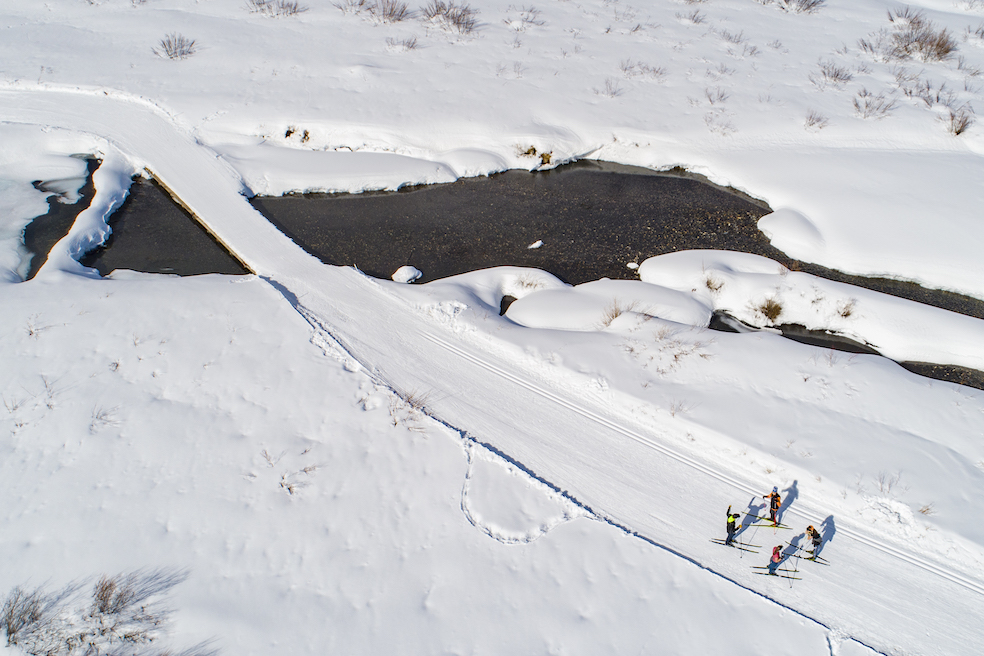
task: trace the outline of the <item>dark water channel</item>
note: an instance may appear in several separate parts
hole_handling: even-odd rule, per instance
[[[79,191],[79,197],[75,203],[66,203],[60,194],[55,193],[47,198],[49,209],[47,213],[31,221],[24,229],[24,243],[27,250],[33,254],[26,279],[33,279],[45,262],[53,246],[69,232],[77,216],[90,206],[94,193],[92,175],[101,162],[90,157],[87,161],[87,180]],[[34,181],[34,187],[42,191],[52,191],[44,181]]]
[[[639,279],[635,271],[625,265],[656,255],[689,249],[719,249],[754,253],[777,261],[790,268],[984,319],[984,301],[893,280],[858,277],[791,259],[773,247],[757,228],[757,219],[771,211],[766,204],[683,171],[661,172],[590,160],[539,173],[513,171],[446,184],[406,188],[400,191],[356,194],[314,194],[252,198],[252,205],[300,246],[330,265],[353,265],[372,276],[388,279],[398,267],[410,264],[423,271],[421,283],[488,267],[511,265],[544,269],[573,285],[601,278]],[[248,271],[156,183],[135,179],[126,202],[109,218],[113,233],[108,243],[83,257],[82,263],[106,274],[115,269],[184,275],[208,273],[241,274]],[[902,366],[921,375],[984,389],[984,372],[953,366],[902,362]],[[780,326],[783,336],[805,343],[852,352],[876,352],[869,347],[823,331],[810,331],[795,325]],[[45,253],[72,225],[56,227],[50,213],[29,225],[24,238],[31,252]],[[711,323],[714,330],[736,330],[734,320],[720,315]],[[91,173],[95,166],[90,162],[90,177],[75,213],[92,199]],[[72,206],[53,203],[53,211]],[[540,248],[528,247],[541,240]]]
[[[128,269],[151,273],[162,273],[182,275],[197,275],[209,273],[232,274],[246,274],[247,270],[195,220],[193,216],[173,200],[168,193],[157,183],[136,178],[131,185],[128,196],[122,205],[110,217],[111,236],[104,245],[86,254],[80,262],[85,266],[96,268],[103,276],[116,269]]]
[[[771,211],[763,204],[688,177],[594,161],[580,162],[544,172],[509,171],[487,177],[463,179],[447,184],[405,188],[399,191],[356,194],[313,194],[252,198],[252,204],[289,237],[328,264],[356,266],[373,277],[389,278],[398,267],[409,264],[420,269],[426,282],[483,268],[508,265],[541,268],[574,285],[604,277],[638,279],[628,265],[654,255],[694,248],[740,250],[782,257],[756,228],[756,219]],[[541,240],[540,248],[528,247]]]

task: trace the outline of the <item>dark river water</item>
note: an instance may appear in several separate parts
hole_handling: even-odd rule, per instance
[[[487,177],[462,179],[448,184],[406,188],[400,191],[357,194],[313,194],[252,198],[251,204],[286,234],[328,264],[353,265],[373,277],[389,278],[398,267],[410,264],[422,271],[425,282],[487,267],[507,265],[541,268],[574,285],[604,277],[638,279],[627,263],[641,263],[646,257],[685,249],[702,248],[738,250],[782,257],[756,228],[757,219],[770,211],[765,205],[691,178],[601,162],[580,162],[544,172],[510,171]]]
[[[354,265],[369,275],[388,279],[398,267],[409,264],[423,271],[420,283],[483,268],[508,265],[541,268],[572,284],[604,278],[638,279],[637,273],[626,265],[660,254],[689,249],[735,250],[769,257],[792,269],[875,290],[984,319],[984,301],[893,280],[853,276],[791,259],[773,247],[757,228],[757,219],[771,211],[766,204],[682,171],[662,173],[603,162],[586,161],[543,172],[510,171],[486,177],[464,179],[447,184],[405,188],[395,192],[290,195],[281,197],[253,197],[252,205],[304,249],[331,265]],[[106,245],[87,254],[81,262],[106,274],[115,269],[184,275],[209,273],[240,274],[249,272],[156,183],[136,179],[124,204],[109,220],[114,233]],[[91,180],[76,206],[51,202],[51,213],[32,222],[25,231],[25,243],[31,252],[43,254],[32,261],[32,277],[51,246],[69,230],[73,217],[91,201]],[[916,373],[984,389],[984,373],[972,369],[922,363],[899,363]],[[818,331],[792,325],[781,327],[787,337],[815,345],[860,352],[867,348]],[[713,328],[729,329],[718,321]]]

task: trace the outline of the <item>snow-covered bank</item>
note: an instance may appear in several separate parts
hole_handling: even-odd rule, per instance
[[[967,112],[982,102],[984,19],[976,3],[913,3],[935,30],[947,28],[957,48],[943,62],[893,58],[861,49],[860,39],[873,44],[904,22],[887,20],[897,2],[828,0],[814,14],[782,10],[779,2],[717,0],[697,5],[667,1],[646,7],[604,0],[553,2],[526,11],[505,0],[487,0],[477,5],[479,29],[462,36],[419,18],[385,23],[366,11],[342,11],[329,3],[304,5],[304,13],[276,18],[250,12],[242,0],[153,0],[60,1],[5,8],[8,36],[0,46],[4,86],[81,87],[154,100],[208,144],[249,144],[259,139],[296,150],[300,158],[326,150],[325,163],[304,166],[309,172],[292,181],[275,170],[298,171],[269,150],[269,188],[365,189],[400,185],[401,171],[360,171],[361,161],[343,164],[339,152],[386,152],[422,160],[398,164],[407,183],[542,164],[541,152],[555,163],[574,157],[592,157],[657,168],[682,165],[808,218],[823,239],[809,246],[796,241],[797,232],[774,227],[775,243],[795,257],[852,273],[893,276],[984,297],[976,245],[984,240],[976,208],[982,204],[982,129],[976,122],[957,138],[946,131],[948,111]],[[170,32],[195,40],[196,50],[186,59],[168,60],[152,52]],[[255,164],[244,164],[245,177],[260,190],[267,183]],[[92,35],[81,45],[77,29]],[[399,45],[416,38],[413,49]]]

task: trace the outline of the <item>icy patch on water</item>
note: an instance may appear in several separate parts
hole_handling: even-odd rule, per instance
[[[562,523],[586,513],[559,494],[517,467],[480,448],[468,447],[468,468],[462,490],[461,508],[470,523],[497,541],[508,544],[532,542]]]

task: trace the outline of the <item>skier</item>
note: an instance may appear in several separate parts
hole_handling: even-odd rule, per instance
[[[771,493],[763,496],[763,498],[770,498],[770,517],[773,524],[778,526],[778,513],[781,507],[782,503],[777,487],[774,487]]]
[[[725,541],[725,546],[731,546],[731,544],[739,527],[737,520],[741,518],[739,513],[731,514],[731,506],[729,505],[727,512],[727,537]]]
[[[813,548],[810,552],[815,560],[819,552],[822,542],[822,538],[819,532],[811,525],[806,528],[806,536],[811,539]]]
[[[777,545],[773,550],[769,565],[769,575],[777,575],[776,572],[777,569],[782,560],[782,545]]]

